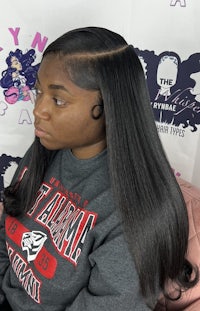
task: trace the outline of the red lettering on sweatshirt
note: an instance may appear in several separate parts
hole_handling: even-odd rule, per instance
[[[61,256],[65,258],[76,266],[77,262],[82,250],[87,234],[95,225],[98,215],[95,213],[79,207],[77,207],[75,203],[71,201],[66,199],[65,195],[60,192],[56,192],[50,196],[48,201],[43,208],[36,217],[36,221],[47,229],[49,230],[50,235],[52,239],[52,243],[57,251]]]

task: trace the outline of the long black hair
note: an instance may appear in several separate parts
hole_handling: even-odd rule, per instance
[[[96,27],[87,27],[70,31],[60,37],[48,46],[44,53],[43,57],[49,54],[59,55],[67,74],[75,84],[86,89],[99,91],[103,105],[106,127],[109,170],[113,195],[116,201],[116,205],[121,214],[122,222],[125,234],[139,277],[142,294],[145,298],[148,305],[154,307],[159,287],[164,293],[166,280],[170,279],[177,282],[181,288],[188,288],[194,285],[198,278],[191,280],[192,265],[185,259],[188,241],[188,220],[186,206],[181,192],[165,154],[156,129],[143,70],[139,60],[132,46],[127,44],[123,37],[107,29]],[[21,182],[12,186],[5,191],[5,206],[7,213],[25,212],[30,208],[37,191],[43,179],[46,169],[56,153],[46,150],[36,138],[29,168]],[[21,208],[14,210],[12,201]]]

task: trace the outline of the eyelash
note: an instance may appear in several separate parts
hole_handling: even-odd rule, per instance
[[[52,97],[53,102],[54,100],[55,105],[59,107],[61,106],[65,106],[67,104],[64,100],[54,97]],[[39,90],[36,86],[34,90],[35,91],[35,95],[36,99],[43,93],[41,92],[43,91]]]
[[[57,106],[65,106],[66,104],[67,103],[63,100],[53,97],[54,98],[52,98]],[[58,103],[59,102],[61,103]]]

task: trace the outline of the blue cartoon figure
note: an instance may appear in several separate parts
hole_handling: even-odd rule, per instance
[[[30,91],[33,87],[35,83],[37,71],[39,66],[39,64],[33,66],[32,64],[35,60],[36,57],[34,48],[30,50],[23,54],[19,48],[14,52],[10,52],[6,60],[8,67],[5,71],[2,72],[2,77],[0,81],[1,87],[5,89],[4,91],[5,101],[10,104],[13,104],[21,100],[26,101],[30,100]]]

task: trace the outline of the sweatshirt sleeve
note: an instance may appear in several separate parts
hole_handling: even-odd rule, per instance
[[[71,305],[72,306],[66,308],[65,311],[77,311],[81,310],[88,311],[100,311],[104,310],[109,311],[131,311],[129,310],[141,311],[150,310],[144,302],[139,290],[138,277],[130,255],[122,234],[121,234],[103,244],[92,253],[89,258],[92,268],[87,288],[82,289],[79,294]]]
[[[2,283],[4,276],[5,273],[10,263],[6,246],[5,229],[5,218],[6,216],[3,211],[3,205],[0,201],[0,303],[1,305],[4,299],[4,295],[2,289]],[[11,183],[15,183],[18,178],[19,180],[19,177],[22,171],[26,166],[30,155],[31,147],[30,147],[20,162],[18,167],[15,172]]]

